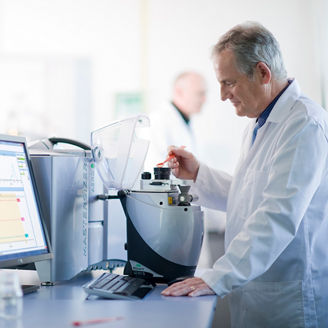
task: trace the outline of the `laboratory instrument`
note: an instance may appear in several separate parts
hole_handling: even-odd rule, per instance
[[[50,235],[54,255],[52,261],[37,263],[37,269],[42,280],[52,283],[62,280],[69,280],[82,271],[96,269],[111,269],[123,264],[119,261],[108,257],[108,230],[117,218],[111,215],[111,199],[120,199],[126,216],[126,239],[127,261],[123,272],[127,275],[141,278],[151,282],[164,282],[169,283],[179,278],[193,275],[197,265],[203,238],[203,214],[199,206],[191,204],[193,197],[188,194],[188,187],[171,180],[166,168],[155,168],[153,180],[149,172],[141,174],[149,144],[147,133],[149,126],[149,120],[144,114],[135,117],[116,122],[91,133],[91,147],[71,140],[53,138],[36,142],[30,146],[31,157],[47,225]],[[58,143],[71,143],[68,149],[57,148]]]

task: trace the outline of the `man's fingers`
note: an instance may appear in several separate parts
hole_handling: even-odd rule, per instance
[[[195,289],[195,290],[188,294],[188,296],[194,297],[199,296],[206,295],[210,295],[215,294],[213,290],[211,289],[206,285],[204,288],[204,286],[200,286]]]
[[[168,296],[176,296],[187,295],[191,292],[195,290],[193,287],[188,285],[189,284],[181,283],[177,283],[172,285],[163,291],[162,294]]]
[[[167,296],[171,295],[173,296],[182,295],[186,295],[190,292],[193,291],[192,285],[190,285],[186,282],[187,280],[173,284],[167,288],[162,292],[163,295],[167,295]]]
[[[176,283],[165,289],[161,294],[165,296],[199,296],[204,295],[215,294],[203,280],[199,278],[190,278],[186,280],[178,283]]]

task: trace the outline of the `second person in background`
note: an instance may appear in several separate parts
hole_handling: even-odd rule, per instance
[[[206,98],[206,82],[202,75],[193,71],[187,71],[179,74],[176,78],[173,85],[172,98],[171,102],[165,106],[150,113],[151,133],[151,142],[146,161],[145,168],[150,171],[159,162],[165,159],[167,152],[167,146],[174,144],[178,144],[186,146],[188,150],[197,154],[197,147],[193,132],[192,123],[192,117],[196,114],[200,113],[205,102]]]

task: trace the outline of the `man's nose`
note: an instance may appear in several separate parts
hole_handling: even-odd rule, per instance
[[[221,86],[220,90],[221,100],[224,101],[228,99],[231,99],[232,96],[230,91],[227,90],[225,86]]]

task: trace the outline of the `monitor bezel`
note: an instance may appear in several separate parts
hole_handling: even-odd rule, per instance
[[[1,255],[0,258],[0,268],[10,268],[37,262],[52,259],[52,251],[49,237],[47,228],[45,223],[39,196],[38,190],[36,186],[35,178],[31,163],[30,155],[29,154],[27,145],[26,138],[21,136],[12,136],[8,135],[0,134],[0,141],[17,142],[23,144],[26,156],[26,160],[30,174],[31,180],[36,202],[37,208],[40,218],[41,223],[48,252],[42,254],[22,256],[17,256],[17,258],[1,260]]]

